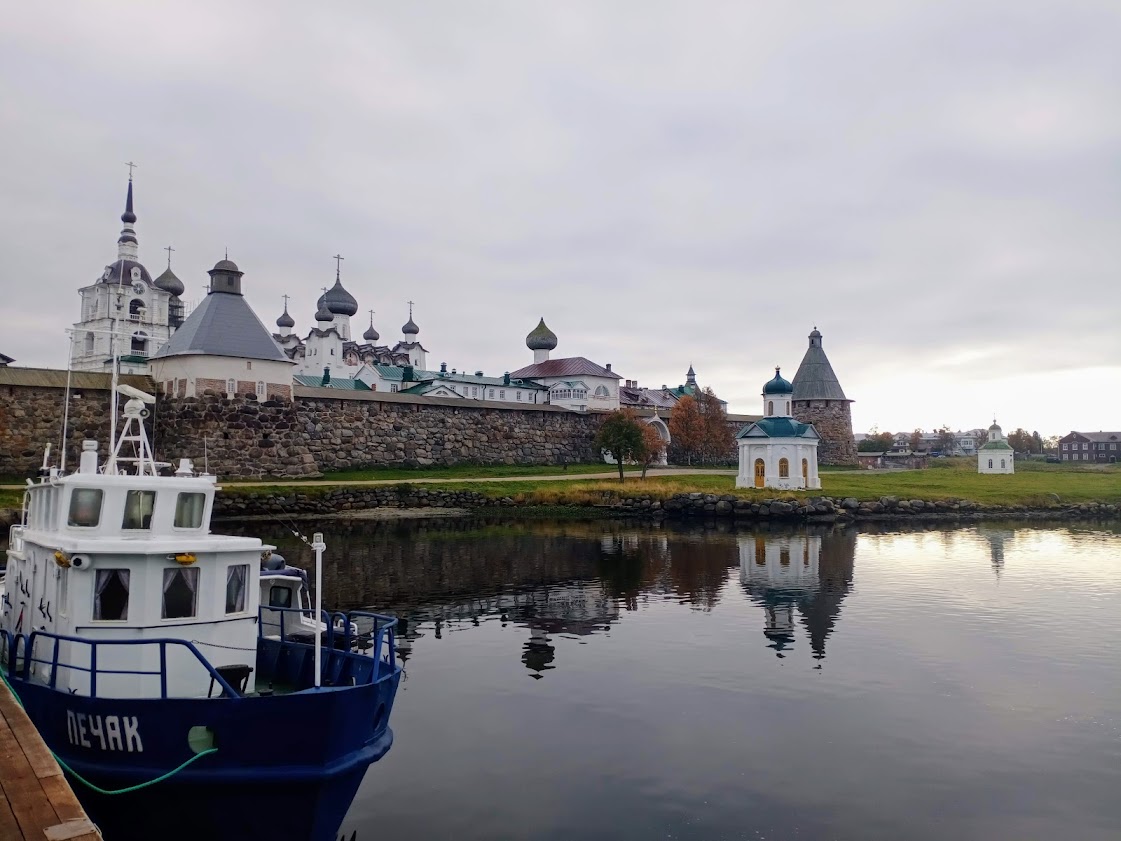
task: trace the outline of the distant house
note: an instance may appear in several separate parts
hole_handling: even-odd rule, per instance
[[[864,469],[925,469],[928,465],[928,458],[926,453],[912,451],[905,449],[881,452],[865,451],[857,453],[859,466]]]
[[[15,361],[13,358],[9,357],[4,354],[0,353],[0,366],[6,366]]]
[[[1115,431],[1081,432],[1073,431],[1059,440],[1059,454],[1062,461],[1076,461],[1102,463],[1116,463],[1121,443],[1121,432]]]

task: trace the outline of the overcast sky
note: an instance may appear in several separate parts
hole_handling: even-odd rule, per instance
[[[115,254],[129,161],[133,159],[141,261],[157,276],[173,244],[173,266],[195,301],[224,248],[243,270],[247,299],[270,328],[287,292],[300,333],[311,327],[318,290],[333,281],[333,253],[343,254],[343,281],[385,339],[398,339],[410,298],[431,362],[498,375],[532,361],[523,339],[542,315],[560,338],[554,356],[585,356],[649,387],[681,383],[689,364],[736,411],[757,412],[759,389],[777,364],[792,377],[815,323],[852,406],[855,430],[982,426],[991,420],[1048,433],[1121,428],[1121,2],[1114,0],[879,2],[452,2],[66,2],[13,4],[0,27],[3,290],[0,349],[23,365],[64,367],[68,326],[79,317],[78,287],[93,281]]]

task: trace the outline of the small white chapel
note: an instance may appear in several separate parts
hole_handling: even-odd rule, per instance
[[[736,486],[785,490],[820,489],[817,455],[819,436],[813,425],[799,422],[792,417],[793,384],[781,377],[780,369],[776,367],[775,377],[764,385],[762,394],[764,417],[745,426],[737,435],[739,465]]]
[[[988,428],[988,440],[977,449],[979,474],[1014,474],[1014,450],[1007,442],[1000,427],[994,418],[993,424]]]

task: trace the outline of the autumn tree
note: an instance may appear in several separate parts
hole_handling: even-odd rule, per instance
[[[945,455],[951,455],[957,450],[957,442],[954,433],[948,426],[945,425],[937,431],[939,450]]]
[[[911,434],[909,442],[911,451],[917,451],[919,448],[922,440],[923,430],[916,428]]]
[[[710,388],[706,388],[697,396],[697,404],[702,420],[702,437],[701,450],[703,458],[712,462],[717,462],[728,457],[732,450],[734,440],[723,405]]]
[[[693,458],[701,455],[704,438],[704,421],[697,401],[691,395],[685,395],[679,399],[672,410],[668,424],[672,440],[688,464],[692,464]]]
[[[641,451],[637,459],[642,466],[641,478],[645,480],[648,467],[658,462],[665,450],[665,442],[654,425],[650,423],[642,423],[642,446]]]
[[[624,462],[628,460],[638,460],[643,451],[643,425],[632,411],[626,408],[613,411],[607,415],[597,432],[595,443],[597,447],[611,455],[618,465],[620,481],[624,481]]]
[[[1044,443],[1043,439],[1038,431],[1033,431],[1032,436],[1032,452],[1042,454],[1044,451]]]

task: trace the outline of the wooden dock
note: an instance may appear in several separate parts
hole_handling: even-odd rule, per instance
[[[60,768],[32,723],[4,684],[0,681],[0,841],[101,841],[102,837],[84,811]]]

